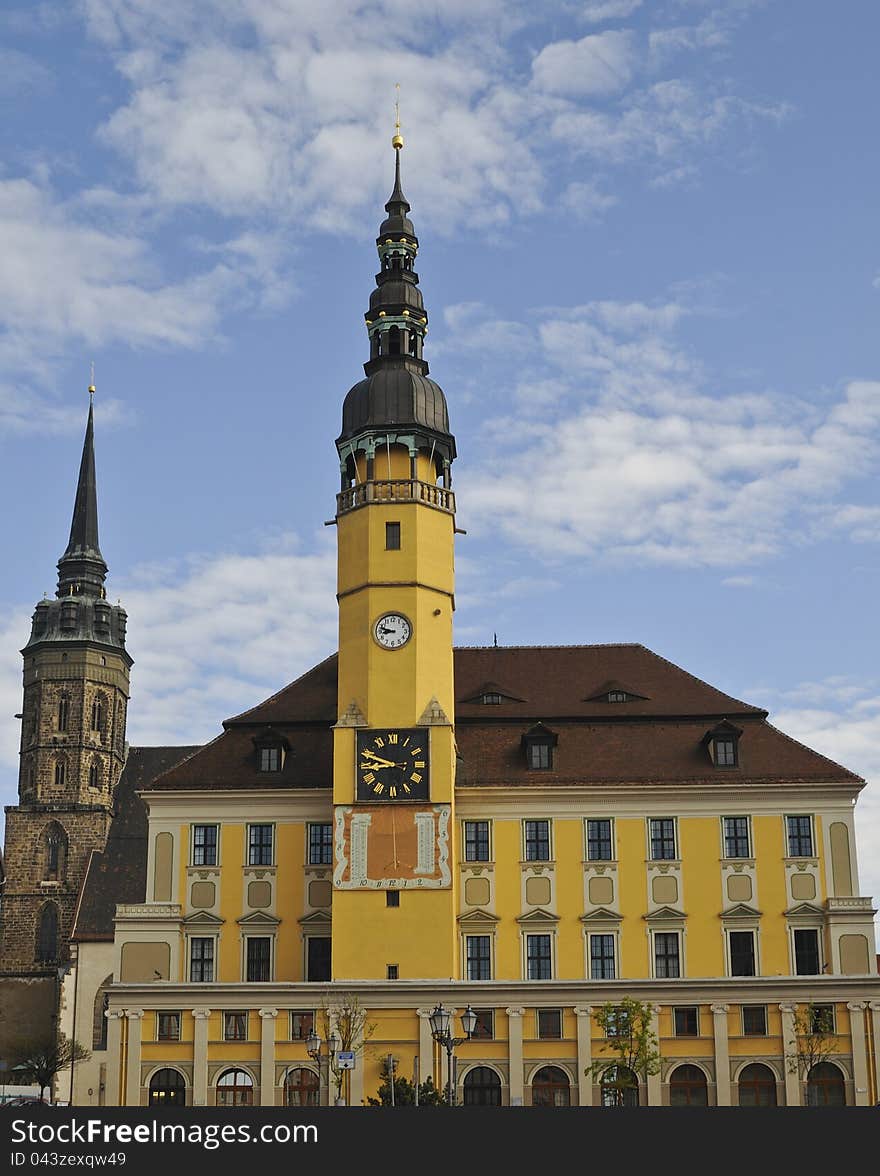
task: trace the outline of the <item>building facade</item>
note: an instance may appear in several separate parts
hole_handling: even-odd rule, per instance
[[[377,240],[380,268],[365,320],[371,347],[364,378],[345,397],[337,447],[341,484],[337,498],[339,651],[273,697],[223,724],[223,734],[202,749],[164,749],[173,763],[146,765],[130,796],[147,807],[138,867],[121,855],[112,911],[98,865],[84,886],[74,939],[83,987],[64,991],[73,1032],[101,1034],[101,1073],[85,1068],[71,1084],[75,1102],[132,1105],[359,1105],[377,1093],[390,1054],[400,1075],[430,1077],[466,1104],[600,1107],[614,1101],[599,1062],[615,1060],[599,1011],[629,998],[649,1004],[662,1058],[655,1072],[631,1075],[626,1097],[645,1105],[871,1104],[878,1100],[880,1007],[871,900],[859,894],[853,807],[864,781],[771,727],[765,711],[729,696],[639,645],[453,648],[455,501],[451,473],[456,454],[445,398],[422,357],[427,321],[415,267],[418,243],[400,181],[400,138],[395,138],[395,184]],[[451,1053],[433,1039],[430,1014],[439,1005],[476,1013],[475,1031]],[[331,1032],[344,1050],[327,1057]]]

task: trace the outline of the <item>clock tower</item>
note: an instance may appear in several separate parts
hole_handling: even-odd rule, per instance
[[[429,377],[423,349],[428,323],[415,269],[418,244],[401,184],[400,159],[403,139],[395,133],[395,183],[377,239],[380,269],[365,317],[371,347],[364,378],[347,393],[337,447],[342,481],[337,500],[339,635],[338,720],[334,730],[334,873],[332,979],[455,978],[458,974],[454,872],[452,868],[455,757],[452,628],[454,573],[455,500],[451,487],[451,465],[456,453],[443,390]]]

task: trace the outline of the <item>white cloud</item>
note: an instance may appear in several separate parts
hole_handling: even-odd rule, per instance
[[[643,0],[595,0],[595,2],[589,2],[585,3],[580,13],[581,19],[588,23],[598,23],[618,19],[624,19],[641,7]]]
[[[546,45],[537,55],[532,64],[532,80],[537,89],[550,94],[581,96],[610,94],[624,89],[631,79],[637,60],[633,34],[627,30],[615,30],[586,36],[578,41],[563,40]]]
[[[481,361],[491,368],[494,404],[505,408],[482,423],[483,463],[461,471],[458,485],[470,509],[469,527],[480,533],[495,532],[551,561],[576,555],[649,563],[739,567],[763,560],[791,544],[817,537],[814,514],[832,509],[842,487],[880,465],[880,383],[854,381],[833,401],[818,406],[765,394],[716,394],[700,364],[675,338],[676,326],[693,312],[680,302],[661,304],[599,302],[576,308],[534,311],[528,324],[477,322],[480,350],[468,354],[469,378],[488,387],[487,373],[473,367]]]
[[[610,193],[602,192],[593,181],[573,181],[566,186],[560,198],[560,204],[565,211],[574,215],[577,219],[588,222],[601,219],[602,215],[618,203],[618,198]]]
[[[744,575],[742,576],[733,576],[722,579],[721,584],[726,587],[743,588],[753,587],[756,582],[756,577]]]

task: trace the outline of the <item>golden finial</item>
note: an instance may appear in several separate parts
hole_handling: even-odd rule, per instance
[[[96,390],[94,371],[94,361],[91,361],[90,368],[90,382],[88,390],[91,398],[93,397]]]
[[[400,104],[399,99],[400,85],[398,82],[395,87],[397,93],[395,103],[395,133],[392,139],[392,146],[396,152],[403,148],[404,144],[404,140],[400,132]]]

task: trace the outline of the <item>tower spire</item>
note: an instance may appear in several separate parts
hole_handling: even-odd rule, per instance
[[[58,564],[58,597],[73,595],[104,596],[104,583],[108,568],[99,549],[97,499],[94,448],[93,402],[95,390],[93,366],[92,381],[89,386],[90,402],[68,545]]]

